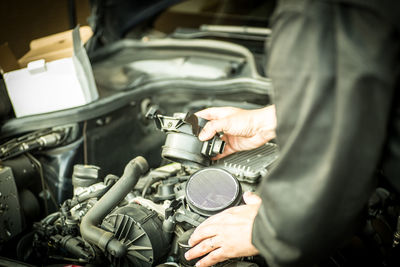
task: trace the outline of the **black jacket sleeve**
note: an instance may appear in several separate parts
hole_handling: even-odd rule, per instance
[[[376,183],[373,174],[381,158],[387,135],[387,128],[391,112],[397,74],[399,45],[395,28],[379,13],[368,7],[350,3],[336,3],[332,1],[294,1],[280,1],[274,15],[269,50],[268,70],[274,86],[278,125],[277,137],[281,152],[277,165],[268,177],[261,184],[258,192],[262,199],[262,204],[253,226],[252,241],[271,266],[296,266],[312,263],[350,234]]]

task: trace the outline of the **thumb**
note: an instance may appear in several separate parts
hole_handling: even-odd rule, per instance
[[[261,205],[262,200],[261,199],[259,196],[249,191],[248,191],[243,194],[243,196],[244,202],[248,205]]]
[[[202,141],[208,140],[212,138],[216,133],[221,132],[227,132],[229,122],[225,119],[222,119],[218,120],[208,121],[202,130],[199,135],[199,139]]]

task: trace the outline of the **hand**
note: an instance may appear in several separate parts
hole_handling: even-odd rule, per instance
[[[224,152],[213,158],[215,160],[236,152],[244,150],[250,150],[259,147],[275,137],[276,119],[275,110],[275,106],[269,106],[264,108],[255,110],[246,110],[232,107],[210,108],[197,112],[196,115],[205,119],[209,120],[199,135],[199,139],[203,141],[211,139],[216,133],[223,132],[222,138],[226,143]]]
[[[256,255],[260,252],[253,246],[251,242],[253,221],[261,204],[261,199],[253,193],[247,192],[243,196],[246,205],[239,206],[228,209],[207,219],[200,225],[196,229],[189,240],[189,245],[194,247],[185,253],[185,258],[189,260],[207,255],[196,263],[196,267],[210,266],[222,261],[232,258]]]

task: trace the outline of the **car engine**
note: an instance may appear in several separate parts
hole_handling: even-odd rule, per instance
[[[264,44],[270,31],[252,31],[249,27],[233,26],[219,32],[204,24],[201,29],[179,28],[169,35],[159,36],[159,31],[142,31],[140,27],[132,29],[131,38],[113,39],[122,28],[119,24],[101,27],[102,22],[112,22],[107,15],[131,21],[131,11],[137,11],[137,1],[125,1],[127,5],[121,5],[120,1],[98,1],[98,11],[112,13],[93,15],[95,34],[87,48],[99,96],[97,101],[79,107],[0,121],[0,266],[194,266],[197,260],[187,261],[183,256],[189,248],[188,241],[195,228],[212,215],[243,203],[242,194],[247,191],[256,191],[261,180],[266,179],[271,169],[279,159],[278,147],[274,140],[254,150],[238,152],[218,160],[212,160],[224,151],[223,135],[219,134],[204,143],[197,138],[207,121],[196,116],[195,112],[210,107],[233,107],[245,109],[257,109],[273,103],[274,94],[272,84],[264,67]],[[386,184],[379,184],[365,208],[365,217],[361,219],[353,237],[315,266],[322,267],[373,266],[400,266],[400,197]],[[216,266],[269,266],[260,255],[223,261]],[[165,22],[176,16],[174,12],[157,23],[161,26],[169,27]],[[6,91],[0,81],[0,95]],[[209,1],[215,4],[229,1]]]
[[[139,114],[126,116],[128,121],[134,116],[135,127],[141,126],[146,134],[140,140],[137,134],[133,136],[139,143],[146,142],[145,157],[136,155],[131,161],[123,152],[132,150],[121,137],[117,140],[120,145],[113,150],[115,139],[108,129],[113,124],[96,118],[96,125],[105,131],[109,150],[103,159],[102,153],[94,153],[91,160],[101,164],[91,165],[86,163],[92,149],[89,138],[94,132],[85,131],[85,124],[72,124],[35,131],[9,140],[0,146],[1,167],[0,172],[0,264],[7,266],[32,266],[31,264],[43,266],[153,266],[194,266],[198,258],[188,262],[183,256],[190,248],[188,241],[195,228],[210,216],[234,206],[243,204],[242,193],[248,191],[255,191],[261,180],[265,179],[279,156],[278,146],[274,143],[268,143],[254,150],[238,152],[218,160],[211,159],[224,151],[224,144],[221,133],[204,143],[196,137],[207,122],[189,111],[166,116],[162,114],[160,106],[143,99]],[[385,186],[379,186],[371,197],[364,218],[352,239],[320,263],[318,267],[343,266],[355,266],[372,263],[376,266],[396,266],[399,262],[398,252],[400,241],[399,198]],[[228,260],[216,266],[268,266],[261,256],[253,256]],[[120,161],[130,161],[122,166],[123,172],[118,174]],[[120,127],[129,129],[129,124],[124,120]],[[152,149],[152,141],[158,150]],[[102,145],[98,140],[96,146]]]
[[[213,162],[211,158],[224,151],[224,143],[219,135],[208,141],[202,142],[196,137],[207,122],[191,113],[176,113],[172,116],[162,116],[155,107],[151,107],[146,114],[147,119],[154,121],[157,128],[166,134],[166,140],[161,153],[167,164],[150,169],[146,159],[140,156],[133,159],[127,164],[121,177],[111,174],[100,176],[101,167],[92,165],[74,164],[72,176],[73,197],[65,200],[59,209],[33,224],[32,231],[21,239],[19,246],[23,258],[28,259],[32,262],[71,262],[79,264],[85,264],[121,266],[194,266],[196,260],[188,262],[183,255],[189,249],[188,240],[195,227],[208,217],[230,207],[242,204],[242,192],[247,191],[254,191],[260,180],[267,175],[268,171],[278,156],[277,146],[270,142],[255,150],[241,152]],[[22,144],[2,147],[3,156],[10,156],[14,153],[29,150],[28,143],[32,149],[41,146],[50,146],[60,142],[69,130],[61,129],[54,132],[50,132],[24,139]],[[250,257],[226,262],[222,266],[233,266],[240,262],[241,266],[258,266],[257,262],[262,262],[261,258]],[[6,212],[10,213],[17,202],[10,203]],[[2,170],[10,173],[9,166]],[[16,221],[9,217],[9,222]],[[20,217],[21,222],[25,219]]]

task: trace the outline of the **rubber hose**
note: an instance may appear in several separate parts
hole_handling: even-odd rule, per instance
[[[130,161],[126,166],[123,174],[119,180],[108,191],[88,212],[82,219],[80,226],[80,231],[82,236],[86,241],[99,247],[102,251],[106,251],[115,257],[121,257],[126,254],[127,248],[122,243],[115,239],[113,234],[98,227],[106,216],[119,204],[134,187],[141,175],[145,174],[148,170],[148,162],[142,157],[137,157]]]

